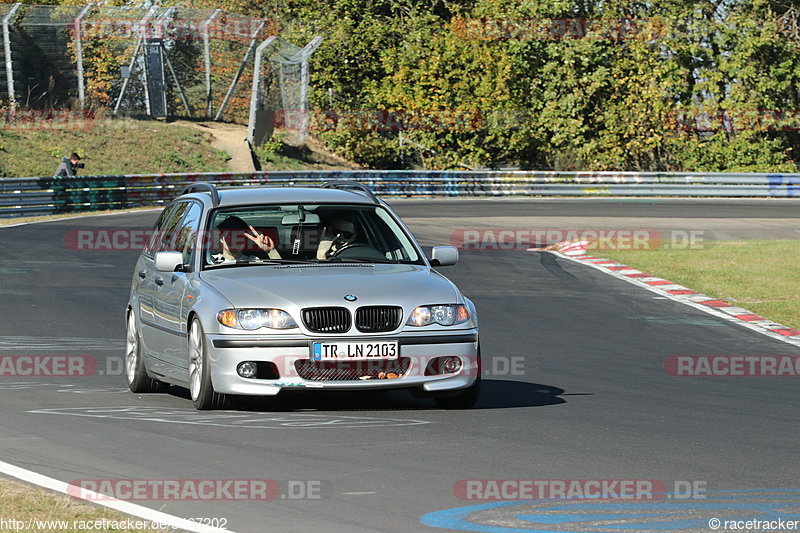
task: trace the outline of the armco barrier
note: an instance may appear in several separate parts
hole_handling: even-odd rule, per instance
[[[182,186],[197,181],[206,181],[222,186],[243,186],[314,185],[333,180],[354,180],[370,185],[378,195],[401,197],[518,196],[666,196],[689,197],[800,197],[800,174],[656,173],[614,172],[474,171],[277,171],[273,172],[233,173],[161,174],[116,176],[80,176],[73,178],[0,178],[0,217],[66,213],[161,205],[171,200]]]

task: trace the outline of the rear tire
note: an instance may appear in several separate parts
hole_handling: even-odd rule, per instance
[[[126,339],[125,368],[129,389],[135,393],[145,393],[166,392],[170,385],[149,377],[146,370],[142,354],[140,338],[136,326],[134,311],[128,312]]]
[[[228,406],[229,400],[226,395],[215,392],[211,379],[209,362],[204,334],[199,320],[195,318],[191,324],[189,334],[189,373],[190,395],[195,408],[199,410],[221,409]]]

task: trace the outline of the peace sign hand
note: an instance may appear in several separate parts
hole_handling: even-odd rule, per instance
[[[251,226],[248,227],[252,233],[252,236],[248,233],[244,233],[245,237],[246,237],[255,243],[259,248],[265,252],[269,252],[274,249],[275,245],[273,240],[269,236],[262,234],[258,232]]]

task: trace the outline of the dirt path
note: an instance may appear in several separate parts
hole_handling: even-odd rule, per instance
[[[213,148],[226,152],[230,157],[227,162],[230,172],[255,172],[252,156],[247,141],[247,126],[209,121],[205,122],[175,121],[183,125],[189,126],[212,135],[214,139],[211,144]]]

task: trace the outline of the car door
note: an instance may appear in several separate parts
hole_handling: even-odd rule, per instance
[[[162,317],[170,304],[165,298],[164,289],[165,279],[169,279],[170,273],[157,272],[154,262],[154,257],[157,252],[170,251],[173,247],[172,242],[175,238],[177,229],[189,207],[189,202],[183,201],[174,204],[165,215],[164,219],[153,238],[144,262],[144,277],[141,284],[145,299],[141,306],[141,317],[143,341],[148,354],[159,361],[158,373],[164,373],[160,366],[168,360],[167,351],[174,333],[164,327],[165,322]],[[145,303],[150,304],[146,308]]]
[[[194,297],[188,292],[192,272],[159,272],[162,281],[158,291],[159,311],[156,317],[156,322],[163,333],[163,358],[171,367],[169,373],[178,375],[184,380],[188,356],[186,317],[191,303],[185,301],[187,296]],[[189,201],[179,225],[174,229],[174,238],[169,241],[169,251],[177,251],[183,253],[183,265],[191,265],[194,246],[197,239],[202,211],[202,204],[196,201]]]
[[[161,358],[158,345],[159,334],[156,328],[155,315],[155,299],[157,286],[155,280],[157,272],[154,266],[153,255],[162,247],[163,229],[177,205],[171,204],[164,209],[155,225],[150,239],[139,259],[136,266],[135,279],[138,283],[136,289],[138,305],[140,339],[144,354],[151,359],[156,359],[153,363],[157,365]]]

